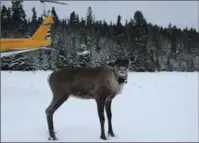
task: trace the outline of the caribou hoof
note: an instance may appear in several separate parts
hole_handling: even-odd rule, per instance
[[[107,140],[106,136],[104,135],[102,135],[101,138],[103,140]]]
[[[108,134],[108,138],[109,136],[114,137],[115,137],[115,134],[113,132],[109,132]]]
[[[50,137],[47,139],[55,141],[55,140],[59,140],[55,137]]]

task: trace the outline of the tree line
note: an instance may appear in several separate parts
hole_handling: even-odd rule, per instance
[[[55,23],[52,27],[51,33],[54,51],[40,50],[14,55],[9,57],[1,58],[1,70],[52,70],[65,67],[84,66],[96,66],[106,64],[111,64],[116,58],[123,57],[127,58],[131,61],[130,70],[135,71],[199,71],[199,33],[193,28],[187,28],[181,29],[174,25],[170,24],[166,27],[155,25],[147,21],[142,12],[138,10],[133,14],[131,19],[126,20],[125,24],[121,24],[122,16],[118,14],[116,22],[112,21],[109,23],[104,20],[95,20],[95,16],[91,7],[88,7],[85,18],[79,16],[75,11],[71,12],[68,19],[60,19],[54,7],[51,10]],[[1,11],[1,24],[2,28],[1,33],[1,37],[30,37],[36,30],[43,21],[43,16],[38,16],[34,6],[32,9],[32,17],[28,19],[23,8],[23,1],[12,1],[12,6],[10,7],[2,6]],[[77,51],[89,51],[89,54],[78,56]]]

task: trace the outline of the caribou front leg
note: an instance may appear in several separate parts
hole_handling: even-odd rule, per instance
[[[112,98],[111,100],[107,100],[105,104],[106,112],[108,120],[108,137],[110,135],[112,137],[116,136],[115,135],[112,128],[112,115],[111,108]]]

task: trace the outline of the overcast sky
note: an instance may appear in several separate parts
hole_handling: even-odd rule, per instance
[[[188,29],[192,27],[198,30],[199,25],[198,21],[199,11],[199,1],[61,1],[70,4],[69,6],[60,5],[56,4],[46,3],[46,9],[50,9],[54,6],[59,17],[62,18],[69,18],[70,12],[74,11],[78,13],[80,17],[85,17],[87,9],[90,5],[92,7],[96,20],[104,20],[104,19],[108,22],[112,21],[115,22],[119,13],[122,17],[122,22],[124,23],[126,18],[128,20],[133,17],[136,10],[140,10],[143,14],[147,21],[164,27],[167,27],[169,23],[176,26],[180,28],[185,28],[187,25]],[[28,17],[32,17],[32,12],[31,10],[34,5],[39,16],[42,12],[42,4],[38,1],[25,1],[23,4],[25,10]],[[11,1],[3,1],[2,4],[11,6]]]

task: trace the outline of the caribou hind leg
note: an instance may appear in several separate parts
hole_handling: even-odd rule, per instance
[[[105,100],[101,99],[96,99],[97,105],[98,114],[100,123],[101,131],[101,137],[100,138],[104,140],[107,140],[105,133],[104,124],[105,124],[104,109],[105,104]]]
[[[116,136],[115,135],[112,128],[112,116],[111,107],[112,99],[108,100],[107,100],[105,104],[105,107],[108,121],[108,137],[110,135],[112,137]]]
[[[54,129],[53,116],[54,112],[68,99],[69,95],[65,96],[61,97],[63,98],[58,99],[54,96],[51,103],[46,110],[47,122],[49,133],[49,140],[57,140],[57,137],[55,135]]]

